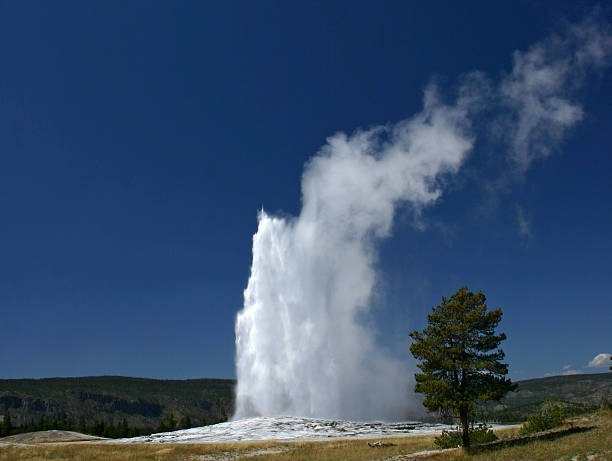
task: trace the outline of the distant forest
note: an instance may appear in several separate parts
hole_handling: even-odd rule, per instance
[[[168,380],[107,376],[103,377],[0,380],[0,437],[26,432],[57,429],[110,438],[130,437],[214,424],[225,421],[233,414],[235,381],[218,379]],[[612,400],[612,373],[569,375],[519,381],[517,391],[508,393],[500,402],[475,407],[475,420],[504,423],[520,422],[540,408],[548,398],[565,406],[567,414],[581,413],[599,407],[602,397]],[[413,419],[407,414],[405,419]]]
[[[235,380],[212,379],[165,380],[111,376],[100,377],[25,379],[0,380],[0,418],[3,425],[2,434],[54,429],[71,430],[109,438],[142,435],[216,423],[225,421],[233,414]]]
[[[125,419],[115,425],[112,420],[108,421],[100,420],[89,423],[82,421],[76,424],[67,419],[60,420],[42,416],[37,421],[32,420],[20,425],[12,426],[10,411],[7,410],[3,416],[0,426],[0,437],[4,437],[23,433],[39,431],[56,430],[73,431],[95,436],[110,438],[122,438],[149,435],[153,433],[167,432],[182,429],[187,429],[193,427],[198,427],[206,424],[205,422],[193,423],[190,416],[185,416],[178,420],[175,417],[173,413],[164,416],[157,427],[130,427]]]

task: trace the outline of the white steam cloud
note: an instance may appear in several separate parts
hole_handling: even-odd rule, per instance
[[[423,110],[413,117],[393,125],[380,126],[350,135],[339,133],[329,138],[321,151],[306,164],[302,179],[302,212],[295,218],[274,217],[260,211],[258,232],[253,236],[253,262],[242,309],[236,318],[237,418],[258,415],[286,415],[365,420],[406,418],[408,410],[420,408],[412,391],[412,378],[406,363],[393,359],[377,345],[373,331],[361,322],[369,307],[376,281],[377,241],[389,236],[398,204],[404,204],[413,211],[417,224],[423,208],[433,204],[441,196],[444,177],[457,173],[476,141],[471,119],[474,112],[489,105],[499,107],[500,99],[512,112],[510,156],[524,171],[534,159],[549,154],[549,144],[559,141],[564,131],[582,117],[582,107],[565,97],[568,87],[589,66],[603,65],[609,55],[610,37],[593,21],[571,28],[568,39],[552,39],[532,47],[527,53],[515,53],[513,71],[497,86],[490,86],[478,72],[465,77],[453,104],[444,104],[433,85],[425,91]],[[573,50],[570,55],[564,52],[567,46]],[[523,232],[530,231],[526,221]]]
[[[441,104],[433,87],[426,91],[423,112],[394,126],[378,127],[350,135],[335,134],[305,168],[302,181],[303,206],[301,214],[294,220],[272,217],[260,212],[258,232],[254,235],[252,271],[245,294],[245,304],[236,321],[237,367],[237,416],[281,414],[354,419],[401,418],[408,407],[410,377],[405,365],[390,358],[377,348],[372,332],[358,322],[359,313],[367,309],[376,279],[374,268],[376,240],[389,235],[396,205],[401,201],[408,201],[416,212],[435,201],[442,194],[438,181],[441,174],[456,172],[472,145],[467,117],[470,99],[462,95],[454,106]]]
[[[524,210],[519,206],[517,206],[517,217],[519,229],[518,228],[520,236],[529,238],[532,237],[531,223],[529,219],[525,214]]]
[[[565,36],[553,36],[532,46],[527,52],[515,51],[512,72],[502,80],[500,94],[502,101],[511,111],[510,121],[506,127],[510,144],[510,157],[520,171],[526,171],[534,160],[550,155],[569,129],[584,117],[582,106],[572,98],[576,90],[584,84],[587,71],[599,69],[609,64],[612,47],[612,37],[608,24],[600,20],[597,11],[582,22],[569,28]]]

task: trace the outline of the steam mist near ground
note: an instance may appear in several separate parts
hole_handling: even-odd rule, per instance
[[[237,408],[235,418],[259,415],[285,415],[358,420],[397,420],[420,410],[420,401],[413,393],[413,372],[406,363],[394,358],[377,346],[373,331],[358,321],[361,313],[367,312],[376,280],[377,242],[389,236],[398,206],[411,211],[418,226],[420,212],[441,197],[445,176],[457,174],[474,145],[480,128],[472,126],[474,115],[484,110],[503,114],[496,123],[504,135],[506,161],[522,174],[539,157],[547,156],[583,114],[581,106],[571,98],[589,70],[607,65],[612,47],[612,37],[596,11],[581,23],[568,28],[563,36],[554,36],[532,46],[526,53],[515,52],[513,70],[496,84],[478,71],[462,78],[453,102],[445,103],[434,85],[425,90],[422,112],[402,121],[349,134],[335,133],[305,167],[302,179],[302,211],[296,218],[274,217],[260,211],[258,232],[253,236],[253,257],[251,273],[244,295],[244,307],[236,317]]]

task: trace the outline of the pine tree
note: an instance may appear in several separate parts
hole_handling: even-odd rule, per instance
[[[160,421],[159,425],[157,427],[155,432],[158,433],[167,432],[168,430],[166,427],[165,422],[163,417]]]
[[[119,438],[123,438],[128,437],[129,433],[129,427],[127,422],[125,417],[117,427],[117,437]]]
[[[418,365],[422,372],[415,374],[416,385],[414,391],[425,394],[423,405],[430,410],[450,413],[459,418],[462,428],[462,445],[469,448],[469,419],[476,401],[500,400],[508,391],[515,389],[516,385],[506,378],[508,371],[508,365],[501,362],[506,354],[497,346],[506,338],[505,334],[496,335],[495,330],[502,317],[501,309],[487,311],[486,298],[482,292],[475,293],[468,291],[467,287],[462,287],[449,298],[442,297],[442,303],[432,309],[432,313],[428,315],[428,325],[422,332],[414,331],[410,335],[414,341],[410,348],[413,355],[422,362]]]
[[[192,427],[193,427],[193,425],[191,419],[189,415],[187,415],[182,417],[179,425],[181,429],[188,429]]]
[[[6,410],[6,411],[3,418],[2,423],[0,426],[0,436],[4,437],[5,436],[9,436],[11,433],[12,429],[11,418],[9,410]]]
[[[177,429],[177,420],[172,412],[167,415],[161,419],[160,423],[155,432],[168,432],[173,431]]]

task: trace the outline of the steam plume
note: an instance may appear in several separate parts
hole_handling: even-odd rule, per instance
[[[245,296],[245,304],[236,321],[237,361],[237,416],[280,414],[357,419],[402,417],[407,407],[410,381],[406,367],[383,354],[376,346],[372,333],[356,320],[360,312],[367,309],[376,278],[373,266],[376,259],[375,241],[389,234],[396,205],[406,200],[417,213],[423,207],[434,202],[442,194],[437,182],[441,174],[456,172],[472,145],[467,117],[470,99],[462,96],[452,107],[439,102],[435,89],[431,87],[425,93],[423,111],[414,117],[391,126],[380,126],[348,136],[342,133],[334,135],[306,167],[302,179],[303,208],[300,216],[293,220],[271,217],[262,211],[259,216],[259,228],[253,239],[253,265]]]
[[[412,210],[417,221],[423,208],[436,202],[442,193],[442,178],[457,173],[476,140],[470,120],[473,112],[485,107],[510,111],[508,156],[524,172],[534,159],[550,154],[550,149],[584,114],[579,104],[570,98],[572,88],[583,81],[584,71],[607,64],[612,42],[606,28],[592,18],[569,29],[566,38],[553,38],[533,46],[527,53],[515,52],[513,71],[497,85],[489,85],[482,74],[474,73],[463,79],[455,103],[446,105],[432,85],[425,92],[422,112],[394,125],[379,126],[349,135],[339,133],[327,139],[327,144],[306,165],[302,179],[302,211],[295,219],[274,217],[260,211],[258,232],[253,236],[253,261],[242,310],[236,320],[237,401],[236,418],[255,415],[284,415],[353,419],[396,419],[405,417],[414,399],[407,365],[388,356],[376,344],[374,334],[358,320],[367,310],[375,283],[376,243],[390,234],[396,208],[402,203]]]
[[[585,83],[587,72],[601,68],[609,64],[612,47],[612,37],[609,26],[599,16],[599,12],[595,11],[580,23],[572,26],[562,36],[554,35],[543,41],[535,44],[526,52],[515,51],[512,72],[504,78],[500,86],[500,97],[510,111],[511,122],[507,126],[510,158],[520,171],[525,172],[534,160],[551,154],[555,146],[562,141],[567,131],[583,118],[583,110],[581,104],[575,100],[575,92]]]

